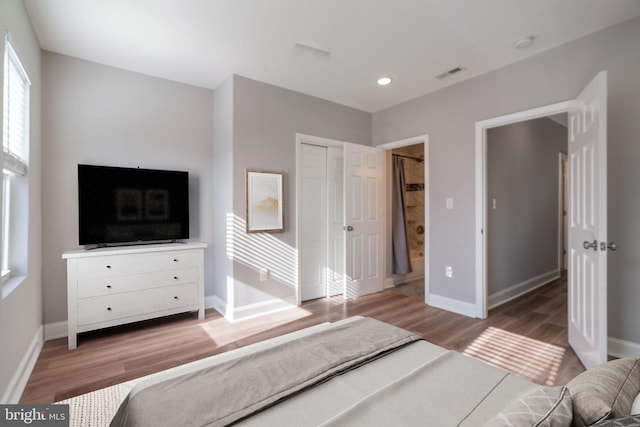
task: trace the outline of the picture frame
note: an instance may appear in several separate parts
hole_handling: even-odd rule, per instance
[[[246,233],[272,232],[284,232],[284,173],[280,172],[254,169],[245,169],[246,195]]]

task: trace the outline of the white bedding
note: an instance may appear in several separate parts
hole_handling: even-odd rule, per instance
[[[241,426],[282,426],[286,425],[307,426],[336,426],[343,425],[384,426],[395,425],[480,426],[489,420],[510,403],[539,386],[463,355],[442,348],[424,341],[418,341],[392,353],[295,396],[238,423]],[[169,376],[173,377],[245,355],[266,348],[293,340],[299,337],[355,319],[349,318],[333,324],[324,324],[212,357],[190,364],[185,367],[140,383],[132,390],[132,394]]]

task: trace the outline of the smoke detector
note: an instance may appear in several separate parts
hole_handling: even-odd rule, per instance
[[[517,40],[514,43],[514,47],[517,49],[523,49],[528,47],[532,45],[534,41],[534,37],[532,36],[528,36]]]

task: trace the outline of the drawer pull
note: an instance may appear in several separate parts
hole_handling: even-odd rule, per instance
[[[174,258],[173,261],[175,262],[179,262],[177,261],[179,260]]]
[[[112,308],[111,307],[107,307],[107,311],[112,311]]]
[[[177,280],[178,280],[178,276],[174,276],[174,279]]]
[[[177,300],[180,298],[178,296],[174,296],[174,299]]]
[[[111,269],[111,265],[106,265],[107,270],[108,269]]]
[[[113,287],[110,285],[106,285],[106,288],[110,289]]]

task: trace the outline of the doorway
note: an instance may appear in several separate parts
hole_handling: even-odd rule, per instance
[[[565,114],[522,121],[487,129],[487,197],[485,201],[487,208],[486,218],[487,262],[487,290],[488,308],[492,309],[560,278],[562,269],[561,259],[558,252],[562,234],[562,224],[557,219],[562,206],[562,189],[558,186],[559,178],[558,163],[559,153],[567,153],[567,124],[562,124]]]
[[[379,145],[386,152],[387,172],[386,198],[389,202],[386,209],[386,233],[385,244],[386,287],[403,287],[405,283],[410,284],[400,291],[409,295],[421,297],[427,304],[429,297],[429,218],[428,212],[429,194],[429,149],[429,138],[427,134]],[[412,272],[405,274],[394,274],[393,249],[392,243],[394,230],[393,223],[393,210],[391,202],[393,198],[393,170],[392,165],[394,156],[404,156],[407,175],[405,186],[406,224],[410,264]],[[418,285],[422,289],[414,289]]]
[[[489,305],[488,297],[487,238],[485,232],[488,228],[487,213],[494,202],[488,203],[487,182],[487,137],[489,129],[521,122],[569,112],[570,101],[567,101],[551,105],[495,118],[476,123],[476,204],[477,208],[476,221],[477,236],[476,241],[476,317],[483,319],[487,318]]]

